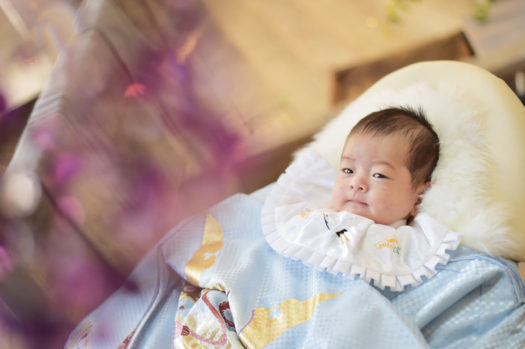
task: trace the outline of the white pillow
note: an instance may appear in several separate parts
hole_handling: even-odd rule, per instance
[[[387,107],[396,106],[421,107],[440,138],[441,148],[440,159],[432,177],[432,186],[425,194],[420,209],[460,234],[464,246],[493,255],[523,261],[525,257],[525,233],[519,223],[525,219],[513,209],[513,198],[506,199],[498,188],[495,178],[505,177],[507,169],[502,166],[497,167],[494,154],[494,129],[487,131],[487,119],[499,116],[491,115],[485,103],[473,102],[472,91],[454,82],[454,76],[449,77],[451,81],[444,80],[425,82],[424,77],[415,83],[401,88],[397,86],[391,88],[383,82],[380,89],[373,87],[343,110],[343,112],[325,126],[304,149],[313,148],[326,158],[333,166],[337,167],[346,136],[359,119],[373,111]],[[465,63],[449,62],[418,63],[426,66],[438,63],[447,65],[453,63],[465,65]],[[525,192],[524,183],[515,183],[516,190]],[[525,138],[525,126],[520,132]],[[521,163],[523,159],[517,157],[516,162]],[[512,180],[513,173],[509,173],[508,179]],[[505,140],[501,135],[498,139]]]

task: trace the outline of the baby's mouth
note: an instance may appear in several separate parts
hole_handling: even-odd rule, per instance
[[[357,199],[351,199],[347,201],[350,203],[356,204],[358,205],[362,205],[364,206],[369,205],[365,202]]]

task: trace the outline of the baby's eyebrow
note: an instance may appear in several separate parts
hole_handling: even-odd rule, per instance
[[[376,161],[372,163],[375,165],[384,165],[393,169],[395,169],[395,168],[390,162],[386,161]]]

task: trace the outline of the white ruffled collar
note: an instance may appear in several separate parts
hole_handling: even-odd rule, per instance
[[[409,226],[402,220],[390,226],[375,224],[372,220],[347,212],[337,212],[328,208],[331,204],[331,192],[336,176],[336,170],[315,151],[303,152],[286,170],[280,177],[266,200],[262,210],[262,226],[265,237],[270,246],[281,255],[300,260],[304,263],[335,274],[340,273],[344,276],[352,279],[359,277],[382,289],[388,287],[394,291],[402,291],[406,285],[416,286],[422,282],[424,277],[429,278],[436,274],[436,265],[448,263],[449,257],[448,251],[456,249],[459,244],[459,236],[434,220],[425,213],[418,214]]]

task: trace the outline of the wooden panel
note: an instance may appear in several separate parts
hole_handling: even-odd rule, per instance
[[[467,37],[473,48],[475,56],[472,62],[485,68],[499,75],[512,75],[516,70],[525,69],[525,37],[524,33],[525,11],[525,2],[522,0],[502,0],[492,2],[489,19],[486,23],[480,23],[475,21],[471,18],[467,18],[464,22],[464,30]]]
[[[448,60],[464,60],[472,56],[472,51],[461,33],[459,33],[409,50],[400,52],[391,56],[339,71],[335,73],[333,100],[334,103],[356,98],[376,81],[382,77],[406,65],[420,61],[447,59]]]
[[[344,89],[337,85],[341,83],[341,73],[381,61],[394,68],[422,59],[436,59],[457,58],[458,54],[449,54],[455,50],[464,17],[472,14],[475,8],[476,0],[449,2],[430,0],[416,3],[406,2],[405,9],[399,10],[400,23],[392,23],[387,20],[386,2],[375,1],[315,0],[266,1],[232,0],[215,1],[204,0],[204,4],[217,25],[247,63],[252,66],[258,78],[281,98],[299,115],[300,127],[293,130],[308,130],[310,124],[318,124],[319,117],[334,108],[334,102],[355,95],[344,92],[351,89],[345,82]],[[375,79],[378,75],[366,76],[367,81]],[[424,52],[432,48],[430,55]]]

